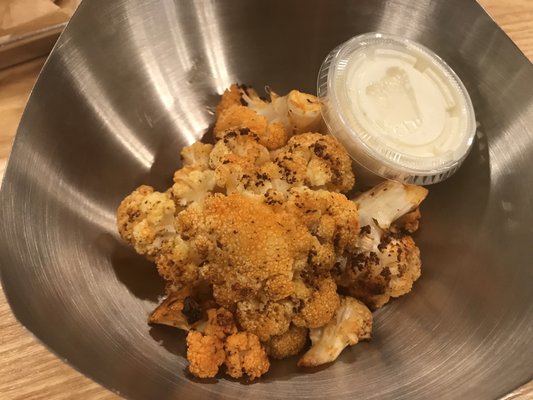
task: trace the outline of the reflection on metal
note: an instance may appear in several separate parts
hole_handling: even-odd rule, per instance
[[[208,1],[193,1],[196,12],[196,16],[198,20],[198,26],[201,27],[200,32],[202,38],[201,43],[205,53],[205,60],[209,67],[209,71],[212,75],[213,85],[218,94],[222,94],[225,89],[232,83],[226,62],[225,47],[224,33],[220,26],[221,20],[216,8],[220,7],[220,2]]]
[[[102,82],[98,81],[93,74],[93,71],[83,66],[77,69],[75,76],[68,66],[69,61],[63,57],[62,61],[65,66],[65,71],[72,74],[70,77],[70,84],[74,86],[75,90],[80,93],[83,93],[92,100],[87,102],[83,105],[92,111],[95,120],[94,123],[104,127],[112,139],[118,141],[147,171],[151,167],[154,161],[154,156],[136,134],[131,127],[116,111],[113,103],[109,99],[102,87]],[[78,48],[73,47],[69,54],[69,58],[84,59],[85,55],[80,52]]]

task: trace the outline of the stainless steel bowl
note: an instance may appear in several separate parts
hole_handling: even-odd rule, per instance
[[[451,398],[485,399],[503,396],[533,378],[533,269],[530,251],[533,244],[533,66],[474,1],[285,0],[251,1],[92,0],[83,3],[52,53],[36,85],[21,122],[0,195],[0,258],[4,289],[18,319],[54,352],[94,380],[132,399],[184,398],[322,399]],[[182,333],[169,328],[148,326],[145,319],[164,289],[152,266],[127,248],[115,233],[114,212],[121,198],[141,182],[164,188],[179,163],[179,148],[201,137],[213,120],[212,109],[220,92],[234,80],[260,86],[267,84],[281,92],[294,88],[314,92],[318,66],[331,48],[350,37],[371,30],[403,35],[432,48],[455,69],[471,93],[480,126],[475,148],[457,176],[432,188],[424,210],[423,228],[417,238],[423,253],[423,275],[411,294],[376,312],[374,340],[350,348],[331,366],[309,372],[298,371],[293,360],[275,363],[269,374],[251,386],[222,377],[201,384],[187,374]]]

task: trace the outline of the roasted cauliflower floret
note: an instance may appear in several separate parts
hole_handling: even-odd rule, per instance
[[[226,364],[228,374],[236,379],[246,375],[252,380],[264,374],[269,368],[268,357],[257,336],[247,332],[238,332],[231,312],[223,308],[218,309],[208,309],[207,314],[207,321],[198,324],[195,330],[191,330],[187,337],[187,358],[189,362],[189,370],[192,374],[201,378],[214,377],[222,364]]]
[[[271,337],[269,341],[265,345],[267,353],[270,357],[277,359],[281,359],[289,357],[298,353],[303,349],[307,341],[308,333],[308,329],[291,325],[289,329],[283,334]]]
[[[200,168],[207,169],[209,168],[209,160],[210,154],[213,148],[213,144],[207,144],[200,142],[196,142],[191,145],[184,147],[181,153],[181,158],[183,166],[189,166],[193,165]]]
[[[258,142],[257,136],[247,128],[242,128],[232,131],[226,132],[222,140],[218,141],[211,153],[209,163],[214,170],[217,186],[225,188],[228,195],[234,192],[261,192],[265,190],[268,178],[261,170],[264,164],[270,162],[270,156],[268,150]]]
[[[379,308],[388,302],[391,297],[398,297],[411,291],[413,283],[420,277],[421,265],[420,252],[413,239],[407,235],[394,235],[390,234],[382,239],[377,252],[359,253],[348,257],[344,271],[336,276],[336,280],[339,286],[346,288],[347,294],[359,299],[372,309]]]
[[[187,337],[187,358],[189,362],[189,371],[194,375],[202,378],[215,376],[226,358],[226,354],[224,350],[226,339],[229,336],[237,333],[237,329],[234,320],[233,315],[230,311],[223,308],[212,308],[206,311],[207,319],[195,324],[194,330],[190,331]],[[190,298],[186,296],[185,301]]]
[[[184,219],[169,192],[162,193],[154,191],[152,187],[142,186],[127,197],[118,208],[117,219],[121,236],[132,244],[137,252],[147,256],[150,260],[155,261],[159,273],[167,282],[167,288],[169,293],[177,291],[195,283],[198,277],[198,266],[209,244],[203,237],[189,237],[184,232],[188,225],[183,223]],[[186,215],[194,215],[194,207],[189,207]]]
[[[215,172],[209,169],[209,161],[211,152],[214,145],[197,142],[184,148],[181,153],[183,167],[175,172],[173,179],[172,194],[177,203],[181,206],[185,206],[190,203],[203,200],[215,187]]]
[[[315,132],[322,128],[322,120],[319,101],[316,96],[311,95],[294,90],[288,93],[287,103],[288,101],[288,111],[291,122],[294,129],[294,133],[298,134],[306,132]]]
[[[387,181],[360,195],[353,200],[358,205],[360,231],[358,237],[357,251],[349,250],[347,255],[339,258],[334,272],[336,283],[346,289],[346,293],[363,301],[372,309],[379,308],[388,302],[391,297],[398,297],[409,292],[414,282],[419,278],[421,265],[419,250],[411,237],[402,233],[404,231],[413,231],[417,229],[420,216],[418,207],[427,195],[427,189],[413,185],[407,185],[392,181]]]
[[[283,175],[286,181],[294,185],[303,184],[313,189],[325,189],[336,192],[347,192],[351,190],[354,184],[355,180],[352,170],[352,162],[344,148],[331,136],[318,133],[306,133],[292,137],[284,147],[274,152],[274,161],[282,170]]]
[[[215,189],[216,180],[214,171],[195,165],[189,165],[177,170],[174,175],[174,183],[171,190],[174,197],[180,206],[185,206],[190,203],[201,201]]]
[[[311,235],[301,223],[288,213],[275,212],[259,198],[251,198],[238,194],[228,196],[216,195],[209,198],[204,202],[202,214],[205,219],[204,229],[211,233],[211,239],[216,245],[201,269],[202,276],[213,284],[214,296],[218,303],[231,309],[240,301],[258,299],[261,303],[271,298],[279,298],[279,290],[286,291],[285,287],[291,279],[294,269],[301,269],[305,266],[311,242]],[[272,279],[277,284],[271,285]]]
[[[421,214],[420,210],[417,206],[417,208],[399,218],[391,225],[390,230],[395,233],[406,232],[411,234],[415,232],[419,229],[420,224]]]
[[[320,365],[334,361],[340,354],[345,347],[357,344],[361,340],[370,338],[372,327],[372,315],[369,309],[361,302],[355,299],[348,297],[342,297],[340,304],[336,311],[334,316],[327,325],[319,328],[310,330],[310,336],[312,343],[311,348],[302,356],[298,363],[299,366],[311,367]]]
[[[293,317],[293,322],[296,326],[312,328],[320,327],[328,323],[334,314],[339,304],[339,296],[337,293],[337,287],[334,281],[331,277],[311,278],[310,286],[314,289],[309,297],[303,300],[301,307],[297,314]]]
[[[221,99],[216,108],[216,118],[218,119],[223,112],[232,106],[237,105],[243,105],[247,104],[243,101],[241,101],[243,93],[243,89],[246,85],[233,84],[227,89],[226,89],[221,97]]]
[[[137,252],[147,256],[152,259],[169,241],[173,241],[176,231],[174,224],[175,215],[177,210],[176,206],[168,192],[162,193],[154,191],[152,187],[142,185],[138,188],[122,201],[117,211],[117,223],[119,232],[123,239],[132,244]]]
[[[206,282],[198,281],[193,284],[187,286],[180,290],[170,291],[167,297],[161,303],[151,314],[149,318],[150,323],[167,325],[186,330],[194,328],[200,330],[199,325],[205,327],[208,322],[211,323],[212,318],[210,312],[217,307],[213,299],[211,288]],[[226,311],[221,308],[222,312]]]
[[[171,326],[188,331],[193,325],[204,317],[203,312],[197,302],[190,297],[190,288],[183,289],[185,290],[171,293],[150,315],[149,322],[152,323]]]
[[[270,99],[269,101],[258,96],[256,92],[250,88],[245,88],[241,101],[259,114],[265,116],[270,123],[276,123],[281,124],[291,135],[318,130],[321,125],[322,120],[320,110],[320,106],[318,100],[315,96],[294,90],[290,91],[286,96],[280,96],[269,88],[267,88]]]
[[[233,85],[224,94],[221,101],[217,107],[217,121],[214,131],[216,139],[220,139],[224,131],[239,128],[247,127],[257,134],[261,143],[269,149],[276,149],[284,145],[293,133],[300,133],[318,129],[322,121],[317,97],[294,90],[285,96],[280,96],[269,89],[270,101],[262,98],[251,88],[244,85]]]
[[[262,165],[266,162],[270,161],[270,156],[267,148],[260,144],[257,136],[250,128],[240,128],[234,130],[224,131],[222,137],[215,145],[210,154],[209,161],[209,166],[214,170],[221,165],[230,162],[238,162],[244,166],[253,167],[258,167]]]
[[[223,339],[229,335],[233,334],[237,332],[237,327],[236,327],[233,315],[230,311],[222,307],[217,309],[211,309],[207,310],[207,322],[196,328],[207,335],[212,335],[217,337]]]
[[[254,380],[268,371],[270,364],[266,353],[257,336],[247,332],[239,332],[227,337],[224,347],[225,353],[225,363],[227,370],[227,374],[234,378],[240,378],[246,375],[250,380]]]
[[[233,105],[221,113],[214,127],[215,139],[222,139],[225,132],[241,128],[248,128],[257,134],[260,143],[269,149],[275,149],[284,145],[288,138],[288,132],[282,124],[278,123],[268,123],[267,119],[263,116],[258,114],[250,108],[238,105]]]
[[[308,270],[312,267],[314,258],[320,258],[320,243],[297,216],[281,209],[276,210],[264,203],[263,199],[234,194],[227,196],[218,194],[205,199],[202,205],[197,204],[180,213],[178,219],[181,232],[195,238],[193,242],[205,237],[211,244],[207,247],[199,272],[202,279],[213,285],[213,297],[219,305],[236,312],[237,323],[244,329],[257,335],[263,341],[286,332],[292,322],[301,327],[317,327],[326,324],[332,316],[338,304],[335,281],[327,274],[316,278]],[[330,269],[334,264],[333,256],[327,263]],[[192,226],[183,224],[183,219]],[[306,278],[297,278],[303,273]]]
[[[267,341],[273,336],[279,335],[285,333],[289,328],[294,312],[294,304],[289,300],[283,301],[270,301],[263,305],[257,301],[242,301],[238,303],[236,315],[240,325],[244,330],[254,334],[262,341]]]
[[[193,245],[189,242],[184,240],[178,236],[174,236],[172,240],[165,243],[165,245],[154,258],[159,275],[165,279],[168,283],[167,288],[168,292],[177,291],[195,283],[198,278],[198,263],[199,257]]]
[[[388,286],[390,296],[396,298],[408,293],[411,291],[413,284],[421,275],[421,267],[420,250],[416,245],[412,237],[405,235],[406,236],[395,237],[389,236],[382,241],[382,257],[381,257],[383,268],[382,273],[387,274],[387,268],[390,273],[390,280]]]
[[[180,290],[187,286],[196,284],[199,278],[200,271],[199,266],[206,261],[207,257],[213,250],[215,245],[203,227],[204,218],[202,205],[198,203],[191,203],[188,207],[177,215],[176,220],[176,224],[177,233],[172,240],[159,252],[155,258],[156,265],[159,273],[167,282],[167,292],[172,292]]]
[[[412,212],[417,209],[428,193],[427,189],[414,185],[408,185],[393,181],[386,181],[373,188],[357,196],[353,200],[358,206],[360,221],[360,226],[365,228],[366,232],[362,237],[360,244],[361,251],[372,251],[376,252],[377,248],[381,241],[382,234],[390,230],[392,224],[403,217],[417,220],[416,214],[407,216]],[[412,229],[416,226],[411,225]],[[410,221],[406,220],[404,224]],[[412,224],[417,222],[411,221]]]
[[[226,356],[224,349],[224,343],[222,339],[212,335],[206,335],[194,330],[190,330],[187,336],[187,359],[189,362],[189,371],[194,375],[201,378],[211,378],[217,375],[220,366],[224,363]]]
[[[288,212],[294,215],[307,226],[310,232],[317,237],[322,245],[327,244],[332,244],[333,256],[342,254],[347,250],[354,250],[358,244],[359,222],[359,216],[356,204],[349,200],[342,194],[331,192],[324,190],[311,190],[307,188],[291,188],[285,206]],[[313,253],[309,261],[317,265],[318,255]],[[327,271],[333,266],[333,262],[327,267]]]

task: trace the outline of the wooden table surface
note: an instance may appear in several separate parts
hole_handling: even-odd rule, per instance
[[[0,287],[0,400],[29,399],[117,399],[118,397],[82,375],[53,355],[19,324],[12,314]],[[0,72],[0,181],[3,176],[8,155],[16,128],[30,91],[45,59],[38,59]],[[498,23],[523,51],[529,59],[533,61],[533,0],[480,0],[480,2]],[[533,381],[516,392],[511,398],[533,399]]]

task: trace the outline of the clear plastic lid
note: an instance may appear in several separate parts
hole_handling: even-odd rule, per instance
[[[471,149],[476,129],[475,115],[470,98],[463,84],[453,70],[439,57],[424,46],[404,38],[377,33],[369,33],[352,38],[331,51],[322,64],[318,79],[318,94],[324,119],[330,131],[343,145],[354,160],[369,171],[384,178],[397,180],[408,183],[429,184],[441,181],[449,177],[459,168]]]

